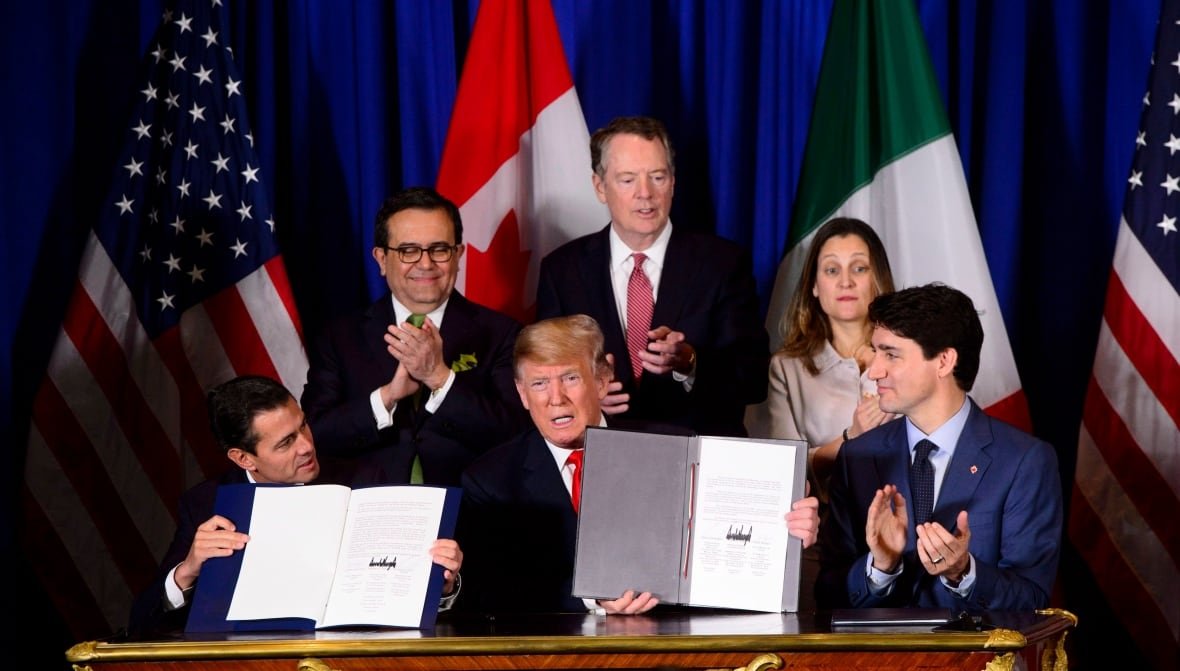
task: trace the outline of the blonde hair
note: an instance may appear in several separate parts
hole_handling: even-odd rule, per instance
[[[542,365],[552,365],[586,357],[596,375],[608,378],[613,374],[613,367],[606,358],[603,333],[595,319],[583,314],[577,314],[543,320],[525,327],[516,338],[514,349],[514,373],[518,380],[521,375],[521,365],[526,362]]]

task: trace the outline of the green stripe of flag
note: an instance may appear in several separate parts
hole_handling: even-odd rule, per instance
[[[870,182],[879,168],[950,132],[950,128],[915,9],[909,0],[837,0],[834,6],[817,88],[817,94],[788,243],[788,251],[822,224],[852,193]]]

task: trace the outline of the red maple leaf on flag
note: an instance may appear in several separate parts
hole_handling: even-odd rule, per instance
[[[524,305],[524,289],[531,251],[521,249],[517,218],[514,210],[510,210],[497,228],[495,234],[486,251],[481,251],[472,246],[467,246],[467,265],[466,296],[473,301],[508,314],[524,324],[532,323],[535,315],[535,302]]]

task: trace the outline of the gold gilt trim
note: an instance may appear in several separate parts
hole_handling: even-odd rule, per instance
[[[297,665],[297,671],[337,671],[321,660],[317,658],[304,658],[299,661]]]
[[[92,667],[88,665],[81,665],[74,664],[72,667],[73,671],[93,671]]]
[[[753,658],[747,665],[733,669],[733,671],[768,671],[782,668],[783,662],[781,658],[777,655],[772,653],[764,653]],[[712,669],[708,671],[729,671],[726,669]]]
[[[1070,620],[1072,626],[1076,627],[1078,624],[1078,617],[1070,611],[1057,608],[1037,609],[1036,611],[1037,614],[1053,616],[1060,616]]]
[[[77,662],[92,661],[98,658],[96,649],[99,642],[93,640],[78,643],[67,650],[66,655],[68,660]]]
[[[1015,653],[1010,652],[998,655],[986,664],[984,671],[1012,671],[1015,667],[1016,657]]]
[[[984,644],[984,648],[1003,647],[1024,647],[1027,643],[1025,636],[1019,632],[1014,630],[1001,628],[997,628],[989,631],[987,640]]]
[[[1047,647],[1042,651],[1041,664],[1042,671],[1068,671],[1068,659],[1065,647],[1065,641],[1068,631],[1064,631],[1059,638],[1055,647]]]

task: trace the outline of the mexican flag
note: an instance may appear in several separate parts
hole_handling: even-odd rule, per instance
[[[766,324],[774,348],[783,342],[782,319],[815,231],[829,219],[842,216],[861,218],[877,231],[885,245],[898,289],[938,281],[967,293],[980,311],[985,334],[980,371],[971,395],[988,413],[1025,429],[1031,428],[1026,402],[984,254],[959,157],[914,7],[909,0],[837,0],[832,14],[786,254],[778,270]]]
[[[456,286],[467,298],[514,316],[526,324],[533,320],[539,262],[544,255],[566,241],[604,227],[610,218],[605,206],[598,201],[592,187],[588,132],[549,0],[483,0],[476,17],[444,149],[437,184],[438,191],[458,204],[464,224],[464,242],[468,244]]]

